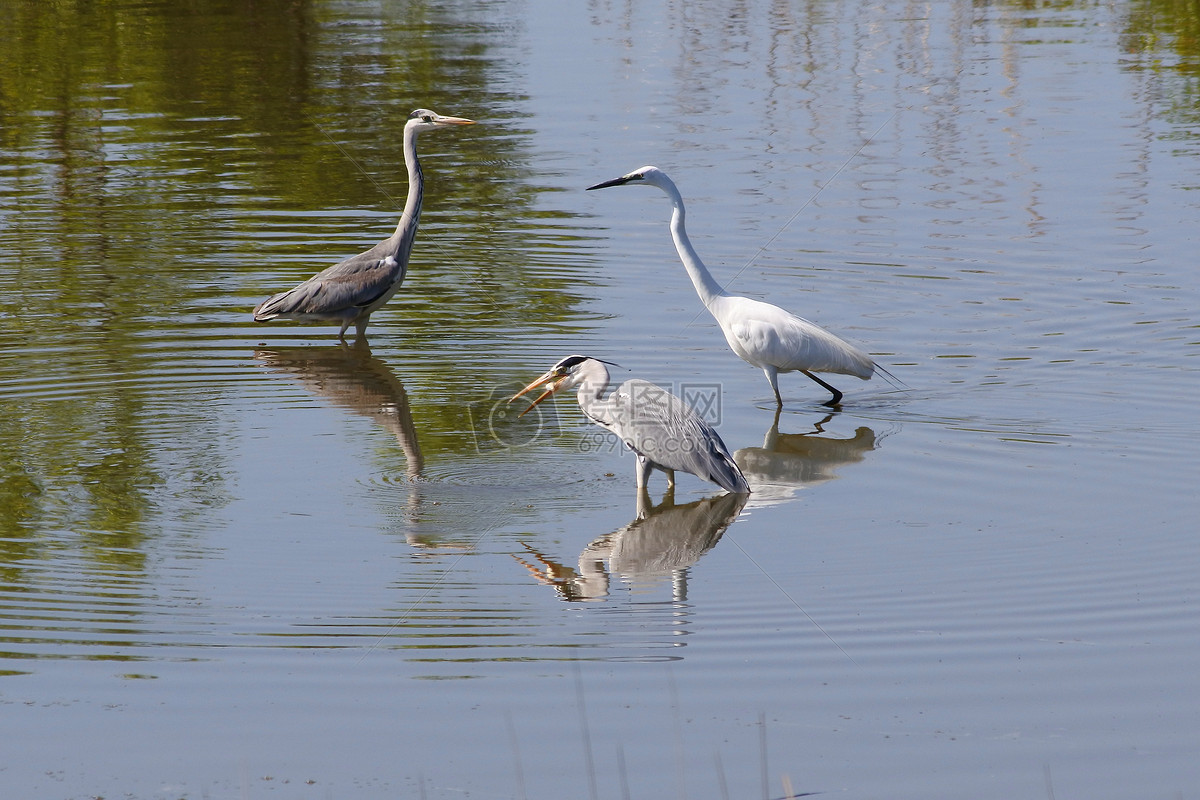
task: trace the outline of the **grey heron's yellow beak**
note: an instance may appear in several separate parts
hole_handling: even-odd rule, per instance
[[[448,116],[443,116],[439,115],[434,120],[435,124],[440,125],[465,125],[478,124],[473,120],[464,118]]]
[[[532,401],[530,406],[517,417],[522,417],[543,401],[552,395],[557,391],[568,376],[564,374],[559,374],[552,370],[544,374],[518,392],[509,399],[510,403],[531,391],[542,386],[549,384],[548,388]]]

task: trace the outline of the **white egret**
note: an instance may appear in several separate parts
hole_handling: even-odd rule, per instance
[[[626,185],[656,186],[668,195],[674,207],[670,228],[677,252],[701,300],[719,324],[730,348],[743,360],[763,370],[775,395],[778,405],[783,406],[776,375],[781,372],[799,371],[832,393],[833,397],[825,405],[839,405],[843,393],[817,376],[813,372],[848,374],[867,380],[877,371],[889,377],[888,373],[864,352],[817,325],[772,304],[729,293],[714,279],[692,246],[685,230],[685,209],[681,194],[669,176],[655,166],[646,166],[618,178],[590,186],[589,190]]]
[[[666,473],[669,486],[674,486],[676,469],[687,472],[718,485],[732,493],[749,493],[749,486],[719,435],[698,413],[673,394],[647,381],[632,378],[609,390],[611,380],[604,361],[573,354],[561,360],[548,371],[512,397],[510,402],[538,387],[548,386],[522,415],[559,390],[578,387],[577,400],[585,415],[592,421],[616,435],[636,456],[636,477],[639,490],[646,487],[650,472],[656,469]]]
[[[416,151],[416,136],[424,131],[474,124],[473,120],[441,115],[426,109],[417,109],[408,117],[403,130],[403,153],[409,181],[407,201],[393,235],[370,249],[326,269],[290,290],[272,296],[254,309],[253,317],[256,322],[265,322],[276,318],[307,322],[340,324],[339,339],[344,342],[346,330],[354,323],[358,341],[365,341],[365,332],[371,313],[383,306],[403,284],[419,221],[424,191],[424,178]]]

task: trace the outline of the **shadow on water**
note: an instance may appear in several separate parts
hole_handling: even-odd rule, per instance
[[[729,526],[737,518],[746,502],[748,495],[727,493],[681,505],[675,505],[673,490],[668,490],[660,504],[653,505],[645,489],[638,493],[637,518],[616,531],[602,535],[588,544],[579,555],[577,568],[566,566],[527,544],[528,557],[513,555],[542,584],[554,587],[561,599],[568,601],[600,600],[609,596],[613,577],[617,576],[632,587],[651,586],[669,578],[672,588],[672,601],[686,603],[688,571],[701,557],[715,546]]]
[[[824,434],[824,428],[837,414],[827,414],[813,424],[811,431],[803,433],[781,433],[779,429],[780,412],[777,408],[771,427],[766,431],[762,447],[748,447],[739,449],[732,455],[753,488],[752,505],[767,505],[791,499],[799,489],[836,479],[838,468],[863,461],[868,452],[875,450],[881,437],[868,427],[859,426],[851,438],[833,438]]]

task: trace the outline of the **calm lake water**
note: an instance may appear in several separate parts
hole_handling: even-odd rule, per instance
[[[18,0],[0,8],[0,723],[2,795],[45,798],[779,798],[791,793],[853,798],[1184,798],[1200,787],[1200,561],[1196,395],[1200,385],[1200,19],[1186,2],[1092,2],[496,3],[115,1],[70,5]],[[631,457],[587,424],[569,396],[518,421],[502,400],[566,354],[594,355],[700,401],[756,487],[747,503],[686,475],[670,498],[660,475],[639,509]],[[801,375],[784,376],[781,415],[761,374],[732,355],[692,290],[668,237],[669,201],[654,189],[583,190],[647,163],[668,170],[685,194],[691,238],[720,281],[817,321],[870,351],[905,387],[841,377],[842,408]],[[338,346],[335,328],[250,321],[254,304],[390,234],[407,188],[399,132],[416,106],[481,122],[420,139],[428,195],[404,290],[372,319],[369,348]]]

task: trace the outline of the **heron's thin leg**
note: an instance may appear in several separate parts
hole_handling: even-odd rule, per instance
[[[653,507],[653,503],[645,486],[638,486],[637,493],[636,509],[637,519],[644,519]]]
[[[366,329],[369,321],[370,313],[358,317],[354,322],[356,330],[356,340],[365,342]]]
[[[664,471],[667,476],[668,486],[668,490],[674,489],[675,485],[675,471],[670,469],[664,469]]]
[[[802,373],[832,393],[833,397],[823,405],[832,406],[839,405],[843,397],[843,393],[831,385],[810,372],[806,370],[801,370]]]
[[[648,459],[639,454],[636,459],[636,476],[637,486],[639,490],[646,489],[648,485],[649,474],[652,468]]]

